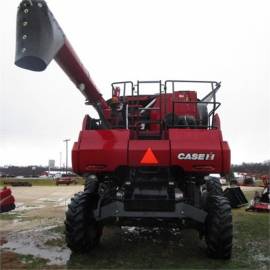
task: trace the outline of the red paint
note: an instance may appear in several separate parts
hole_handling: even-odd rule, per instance
[[[13,196],[10,188],[8,188],[4,187],[4,188],[0,190],[0,213],[3,212],[9,211],[15,208],[15,201],[14,196]]]
[[[81,62],[71,45],[66,38],[64,44],[55,57],[55,59],[58,64],[68,76],[74,84],[78,87],[82,82],[85,86],[84,94],[88,101],[94,105],[98,103],[100,104],[106,118],[109,118],[110,108],[104,99],[91,78],[88,72]]]
[[[129,167],[151,166],[157,166],[157,163],[141,164],[142,158],[144,156],[147,149],[150,148],[154,154],[158,162],[158,166],[168,166],[170,163],[170,154],[169,156],[170,149],[170,145],[168,140],[129,140],[128,153],[128,158],[129,164],[128,162]]]
[[[192,172],[202,172],[217,173],[222,171],[222,151],[220,143],[220,130],[192,129],[170,129],[169,132],[169,136],[171,147],[171,164],[173,165],[182,167],[185,171]],[[179,160],[178,157],[179,153],[197,153],[214,154],[215,156],[214,160]]]
[[[151,148],[149,147],[146,151],[141,161],[139,162],[142,164],[158,164],[158,161],[153,152]]]
[[[141,166],[176,166],[181,167],[184,171],[194,173],[228,173],[230,168],[230,150],[227,142],[222,140],[222,134],[220,128],[220,120],[217,114],[214,117],[213,125],[216,129],[183,128],[165,129],[157,123],[150,123],[146,131],[140,131],[142,132],[154,135],[159,133],[161,128],[162,137],[158,140],[144,140],[139,138],[140,128],[140,116],[138,108],[144,107],[138,103],[147,104],[155,97],[154,107],[159,109],[149,111],[149,118],[153,121],[158,121],[165,118],[168,113],[173,113],[179,116],[188,116],[198,120],[197,102],[198,100],[196,91],[182,91],[175,89],[174,93],[163,93],[153,96],[142,95],[136,96],[126,96],[125,100],[133,110],[129,115],[130,130],[123,129],[89,130],[90,117],[86,116],[83,122],[82,130],[80,134],[78,142],[74,144],[72,155],[73,168],[75,172],[80,174],[102,172],[113,172],[120,166],[138,167]],[[94,84],[85,68],[81,63],[68,41],[66,40],[64,45],[57,54],[55,58],[57,62],[70,78],[77,86],[82,83],[85,85],[84,95],[93,104],[99,104],[106,120],[112,126],[125,121],[122,113],[115,113],[104,99]],[[179,159],[178,155],[182,153],[193,155],[214,155],[214,160],[197,160]],[[111,102],[121,102],[120,89],[116,87],[113,92]]]
[[[134,110],[129,113],[129,130],[113,128],[114,129],[89,130],[90,117],[86,116],[83,122],[83,126],[77,143],[74,144],[72,155],[73,168],[75,172],[80,174],[102,172],[113,172],[120,166],[138,167],[141,166],[177,166],[182,168],[185,172],[202,173],[228,173],[230,168],[230,150],[227,142],[223,141],[220,126],[220,120],[217,114],[214,117],[214,129],[184,128],[164,129],[164,127],[155,122],[149,123],[146,131],[140,131],[140,113],[138,109],[144,106],[139,104],[147,104],[155,97],[154,107],[159,109],[149,111],[149,117],[151,121],[158,121],[165,118],[168,113],[173,113],[178,116],[188,116],[198,120],[197,102],[198,100],[196,91],[182,91],[175,89],[174,93],[162,93],[159,95],[126,96],[124,101],[130,104],[130,108]],[[82,83],[85,85],[84,96],[94,105],[99,104],[105,118],[112,127],[120,123],[125,121],[122,113],[113,112],[112,109],[104,99],[91,79],[87,71],[81,63],[68,41],[66,40],[64,45],[57,54],[55,58],[57,62],[75,84],[77,86]],[[188,154],[207,155],[214,155],[214,160],[198,160],[178,159],[180,153]],[[140,132],[153,135],[158,134],[161,130],[162,137],[158,140],[144,140],[139,138]],[[120,89],[114,88],[111,102],[117,101],[121,102]]]
[[[130,134],[130,130],[85,130],[80,132],[78,143],[74,144],[72,157],[73,167],[74,170],[76,167],[76,172],[93,172],[106,171],[111,172],[115,170],[118,166],[123,166],[127,165],[127,148]]]

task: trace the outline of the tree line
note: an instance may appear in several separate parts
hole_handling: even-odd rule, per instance
[[[48,171],[48,167],[38,166],[6,166],[4,167],[0,167],[0,172],[2,177],[14,177],[18,176],[31,177],[35,177],[40,176],[40,175],[45,173],[45,171]],[[65,169],[61,168],[62,169],[57,168],[53,168],[51,170],[58,171],[62,171]]]
[[[238,165],[232,165],[231,169],[233,173],[234,172],[239,172],[256,175],[260,175],[269,174],[270,172],[270,160],[267,161],[259,163],[247,163],[243,162],[242,164]]]

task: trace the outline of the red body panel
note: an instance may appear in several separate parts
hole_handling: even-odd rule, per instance
[[[223,141],[222,144],[222,148],[223,152],[222,150],[223,165],[222,172],[224,173],[228,173],[230,172],[231,162],[231,158],[230,149],[228,143],[225,141]]]
[[[221,133],[220,130],[188,129],[170,129],[169,132],[169,138],[171,142],[171,157],[172,165],[177,165],[184,169],[185,171],[190,172],[206,172],[210,173],[217,172],[217,173],[222,171],[222,150],[220,142]],[[179,155],[180,153],[180,158],[184,159],[179,159]]]
[[[164,102],[167,106],[167,111],[170,112],[175,112],[175,114],[180,115],[191,115],[195,117],[197,113],[197,104],[196,106],[197,98],[197,93],[194,91],[177,91],[172,94],[169,94],[163,95]],[[175,102],[174,105],[174,109],[173,106],[173,101]],[[195,102],[193,103],[188,103],[190,102]]]
[[[73,168],[76,173],[89,172],[99,172],[101,171],[110,172],[114,171],[117,167],[122,166],[126,166],[128,162],[127,154],[127,150],[128,142],[130,135],[130,131],[123,129],[121,130],[89,130],[81,131],[78,143],[74,143],[72,158]]]
[[[115,129],[113,130],[87,130],[81,131],[78,143],[74,144],[72,155],[73,167],[74,171],[80,174],[88,172],[94,173],[99,172],[113,172],[120,166],[138,167],[141,166],[180,166],[185,172],[212,173],[228,173],[230,168],[230,151],[227,142],[223,142],[220,129],[169,129],[168,140],[130,140],[131,131],[123,129]],[[158,161],[158,163],[146,164],[140,162],[149,147]]]
[[[130,140],[129,142],[128,157],[128,164],[130,167],[151,166],[168,166],[170,163],[170,144],[169,140],[146,140],[148,141],[142,140]],[[152,151],[158,162],[159,163],[143,163],[141,162],[149,147]]]

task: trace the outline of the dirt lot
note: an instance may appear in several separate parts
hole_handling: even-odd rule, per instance
[[[0,269],[109,269],[135,269],[173,269],[241,269],[269,269],[270,264],[269,235],[269,214],[248,213],[242,208],[233,211],[234,221],[234,247],[232,260],[226,262],[207,259],[205,252],[205,246],[204,241],[199,240],[197,232],[191,230],[181,231],[174,229],[168,230],[127,227],[120,228],[114,227],[105,228],[103,237],[100,246],[89,254],[83,255],[72,254],[65,244],[63,224],[66,206],[73,194],[83,189],[82,185],[68,186],[17,187],[11,188],[16,199],[17,206],[16,210],[0,215],[0,236],[1,254]],[[250,199],[257,188],[245,188],[245,193]]]

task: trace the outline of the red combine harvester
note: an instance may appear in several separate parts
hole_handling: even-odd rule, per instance
[[[67,244],[73,252],[85,252],[95,247],[101,238],[103,225],[115,223],[120,225],[145,226],[176,226],[182,228],[193,228],[198,230],[201,236],[205,236],[209,257],[227,259],[231,257],[232,241],[232,218],[230,203],[224,196],[219,181],[208,176],[212,173],[227,174],[230,168],[230,150],[227,142],[223,140],[219,117],[216,111],[220,104],[216,99],[216,93],[220,87],[220,83],[213,81],[184,81],[180,80],[154,81],[139,81],[135,84],[130,81],[112,83],[112,98],[106,101],[97,89],[45,2],[41,0],[24,1],[19,6],[17,18],[17,29],[16,66],[33,71],[44,71],[49,64],[54,59],[84,96],[88,105],[92,105],[99,114],[99,119],[93,119],[87,114],[84,119],[78,141],[74,143],[72,154],[73,171],[84,177],[86,182],[84,192],[76,193],[68,207],[65,224]],[[208,85],[210,93],[200,100],[196,91],[180,90],[188,83],[194,86]],[[142,89],[145,85],[152,88],[155,94],[143,94]]]
[[[15,209],[15,201],[14,196],[13,196],[10,188],[4,187],[4,188],[0,190],[0,213],[7,212],[12,210]]]

